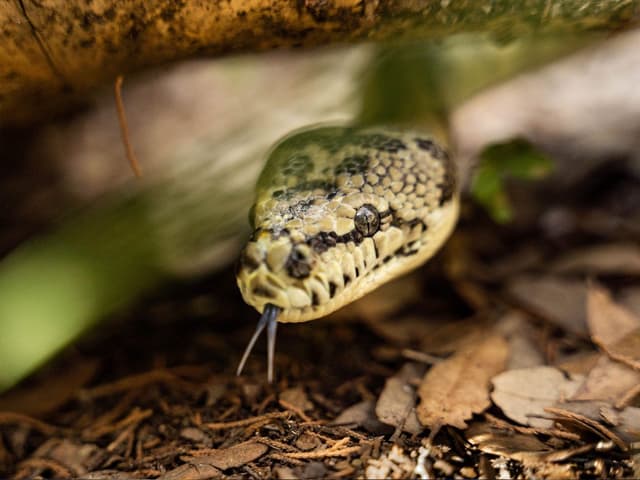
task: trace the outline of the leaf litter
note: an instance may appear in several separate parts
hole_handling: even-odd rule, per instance
[[[625,222],[615,209],[589,203],[602,197],[603,185],[594,196],[587,181],[587,192],[528,192],[513,208],[526,204],[531,218],[545,218],[546,211],[561,211],[573,220],[562,228],[550,228],[549,222],[497,226],[471,207],[466,210],[452,243],[423,269],[327,320],[280,328],[275,385],[265,384],[264,345],[251,357],[243,378],[232,373],[256,321],[256,314],[240,302],[230,270],[188,285],[175,286],[109,320],[26,382],[0,398],[0,476],[8,478],[158,478],[174,480],[214,478],[436,478],[627,478],[640,475],[640,279],[638,273],[638,229],[611,229],[612,221]],[[217,298],[203,315],[198,298]]]

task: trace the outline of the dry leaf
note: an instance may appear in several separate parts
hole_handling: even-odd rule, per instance
[[[619,300],[620,304],[632,312],[637,316],[640,316],[640,287],[636,286],[632,286],[627,288],[620,291]]]
[[[287,389],[280,393],[279,398],[289,404],[301,411],[305,412],[313,409],[313,403],[309,399],[306,393],[302,387],[295,387]]]
[[[601,355],[593,369],[589,373],[580,387],[570,396],[571,400],[598,400],[616,404],[624,398],[630,390],[640,383],[640,373],[621,363],[612,360],[604,354]]]
[[[622,243],[620,244],[608,244],[595,246],[574,251],[555,262],[552,266],[553,270],[559,273],[615,274],[616,275],[640,275],[640,248],[635,244]]]
[[[486,338],[486,333],[492,326],[494,322],[482,317],[473,316],[462,320],[440,322],[429,329],[429,333],[423,337],[420,346],[422,351],[437,355],[449,353],[477,345],[482,339]]]
[[[223,478],[222,472],[218,469],[211,465],[194,463],[185,464],[164,473],[162,476],[158,477],[158,480],[208,480],[212,479]]]
[[[493,401],[503,412],[509,418],[523,424],[538,428],[550,428],[554,425],[551,420],[539,417],[545,416],[545,408],[554,405],[558,400],[572,396],[582,383],[585,377],[579,375],[567,377],[563,372],[556,368],[547,366],[539,366],[527,369],[507,371],[493,378],[492,382],[494,389],[491,395]]]
[[[202,465],[211,465],[221,470],[225,470],[231,468],[237,468],[255,460],[265,454],[268,450],[267,446],[258,442],[248,441],[249,442],[240,443],[228,448],[216,450],[208,453],[202,456],[189,456],[181,457],[181,459],[197,466]]]
[[[467,440],[481,451],[489,454],[502,456],[525,463],[538,463],[543,455],[551,451],[551,448],[539,440],[533,435],[527,435],[494,428],[487,424],[474,424],[465,434]]]
[[[423,428],[418,421],[416,414],[415,407],[416,399],[415,390],[410,383],[410,379],[419,379],[424,371],[424,369],[410,363],[404,365],[399,373],[387,379],[385,386],[378,399],[375,410],[377,416],[380,421],[386,424],[394,426],[412,434],[417,434],[422,432]]]
[[[587,295],[586,287],[583,281],[565,279],[554,277],[538,277],[522,276],[515,279],[508,285],[508,292],[520,305],[565,330],[583,336],[587,336],[586,315],[585,307]]]
[[[544,364],[544,358],[542,353],[536,344],[535,337],[536,331],[523,313],[516,311],[509,311],[499,319],[496,325],[496,330],[506,338],[509,344],[510,352],[506,370],[520,369],[533,367]]]
[[[592,340],[597,344],[603,347],[607,347],[617,342],[634,330],[640,327],[640,319],[627,309],[614,302],[608,292],[603,288],[597,285],[591,284],[588,290],[587,308],[588,314],[588,324]]]
[[[553,407],[547,407],[545,410],[558,418],[579,424],[591,432],[596,432],[604,438],[608,439],[614,442],[618,447],[624,451],[628,450],[628,445],[615,430],[604,425],[604,419],[600,413],[602,407],[611,407],[603,402],[594,402],[569,402]]]
[[[601,353],[597,352],[585,352],[581,351],[563,358],[559,362],[554,365],[562,371],[574,375],[574,376],[578,374],[586,376],[595,366],[600,359]]]
[[[448,359],[432,367],[423,378],[418,390],[421,401],[417,409],[418,417],[421,423],[430,428],[445,424],[461,428],[467,428],[466,420],[474,414],[482,412],[490,405],[489,392],[489,380],[504,369],[509,353],[508,344],[502,336],[493,334],[476,344],[461,349]]]
[[[610,357],[623,363],[637,370],[640,370],[640,328],[639,328],[629,333],[620,340],[604,348],[606,352]]]
[[[391,433],[393,429],[389,426],[380,422],[376,416],[375,409],[375,402],[372,400],[366,400],[353,405],[344,410],[337,418],[330,423],[332,425],[354,425],[359,426],[372,433],[378,434]]]

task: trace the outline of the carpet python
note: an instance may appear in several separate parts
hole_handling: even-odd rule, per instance
[[[240,374],[256,340],[266,327],[268,333],[269,381],[273,380],[273,361],[277,322],[304,322],[322,317],[359,298],[388,281],[422,264],[432,256],[450,235],[458,216],[459,202],[455,165],[441,141],[423,132],[383,127],[345,127],[319,126],[296,132],[284,139],[273,148],[257,184],[255,203],[249,214],[254,231],[240,257],[237,280],[243,299],[263,314],[238,368]]]

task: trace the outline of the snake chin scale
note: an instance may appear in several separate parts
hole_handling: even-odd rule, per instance
[[[273,149],[258,182],[253,222],[256,228],[241,256],[237,279],[243,298],[262,313],[267,308],[278,307],[278,322],[302,322],[322,317],[357,299],[386,282],[422,264],[436,252],[452,231],[458,216],[459,203],[455,167],[446,150],[433,138],[423,133],[386,128],[316,127],[286,138]]]

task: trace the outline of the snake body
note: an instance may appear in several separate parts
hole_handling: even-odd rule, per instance
[[[237,279],[244,301],[281,322],[303,322],[324,316],[368,293],[382,284],[424,263],[443,243],[451,232],[458,216],[459,202],[455,165],[439,139],[421,132],[390,127],[316,127],[294,133],[275,146],[258,181],[256,201],[251,213],[251,220],[255,229],[241,256]]]

